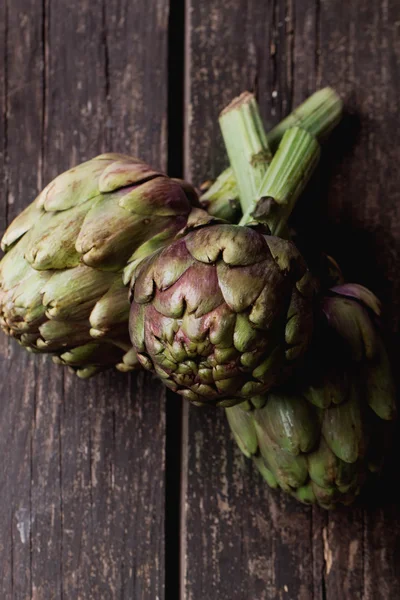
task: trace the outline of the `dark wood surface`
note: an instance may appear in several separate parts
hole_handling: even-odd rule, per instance
[[[337,2],[329,0],[186,0],[186,25],[183,20],[183,1],[63,0],[4,0],[0,5],[0,123],[1,231],[53,176],[76,163],[109,149],[138,155],[157,166],[173,165],[179,168],[182,142],[174,136],[185,125],[185,175],[197,183],[216,174],[227,163],[216,119],[220,109],[244,88],[256,90],[266,124],[272,125],[320,85],[333,84],[344,97],[349,114],[329,147],[312,195],[302,204],[302,225],[346,265],[346,276],[372,287],[384,299],[385,320],[395,348],[399,338],[400,161],[398,102],[400,91],[400,3],[396,0]],[[45,358],[34,358],[0,335],[0,600],[95,599],[178,600],[180,583],[181,600],[342,600],[396,599],[400,597],[400,521],[398,481],[398,444],[384,480],[354,508],[331,513],[303,506],[276,492],[271,492],[231,440],[223,412],[183,407],[181,446],[179,411],[175,406],[168,412],[176,424],[166,428],[165,392],[155,380],[142,374],[131,376],[108,373],[83,383]],[[168,91],[168,81],[178,81],[185,78],[186,112],[178,115],[180,85]],[[177,34],[186,31],[185,68],[183,72]],[[180,529],[178,524],[179,492],[182,499]]]
[[[84,383],[47,359],[33,358],[1,335],[0,342],[0,598],[20,600],[142,598],[153,600],[164,597],[164,524],[165,392],[158,382],[142,374],[133,377],[108,373]],[[2,181],[1,196],[1,229],[34,198],[38,190],[60,171],[106,150],[136,153],[157,166],[166,167],[167,83],[167,42],[168,4],[166,0],[148,0],[144,15],[142,3],[94,0],[64,1],[13,0],[0,3],[1,122],[0,131]]]

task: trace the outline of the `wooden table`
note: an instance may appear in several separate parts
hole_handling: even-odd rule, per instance
[[[399,321],[400,164],[400,2],[396,0],[223,0],[181,0],[51,0],[3,0],[0,5],[0,121],[1,231],[54,175],[105,150],[137,154],[154,165],[199,182],[216,174],[227,163],[217,123],[217,112],[242,89],[256,89],[266,124],[274,124],[315,89],[327,84],[336,86],[351,115],[325,155],[315,200],[302,208],[305,224],[339,260],[345,259],[347,277],[373,287],[385,302],[385,321],[398,344]],[[1,335],[0,342],[0,599],[91,599],[178,600],[201,600],[324,599],[397,600],[400,596],[400,540],[398,447],[387,476],[359,506],[332,513],[302,506],[279,493],[271,492],[233,444],[222,412],[185,407],[148,375],[125,376],[110,372],[84,383],[44,358],[34,358]]]

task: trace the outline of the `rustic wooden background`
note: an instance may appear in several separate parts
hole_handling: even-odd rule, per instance
[[[220,109],[242,89],[256,89],[266,123],[272,125],[319,86],[333,84],[343,96],[350,114],[331,143],[308,207],[303,206],[304,223],[339,259],[346,258],[346,275],[377,290],[385,304],[385,319],[395,347],[399,340],[400,161],[398,104],[400,95],[400,0],[365,1],[299,0],[186,0],[93,0],[2,0],[0,7],[0,123],[1,231],[54,175],[105,150],[138,154],[149,162],[198,182],[216,174],[226,163],[216,119]],[[331,513],[301,505],[269,489],[231,441],[223,412],[184,407],[148,375],[125,376],[110,372],[85,383],[44,359],[33,358],[0,336],[0,599],[22,599],[247,600],[280,599],[362,600],[400,598],[400,529],[398,447],[382,482],[354,508]]]

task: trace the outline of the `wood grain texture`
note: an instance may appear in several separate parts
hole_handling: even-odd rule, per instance
[[[34,358],[1,335],[0,346],[0,592],[1,599],[96,599],[131,598],[149,600],[164,597],[164,531],[165,393],[160,383],[142,374],[130,377],[110,372],[84,383],[46,358]],[[151,0],[144,5],[139,2],[84,0],[80,2],[20,0],[0,4],[0,173],[2,177],[0,224],[2,228],[35,197],[37,191],[58,173],[105,150],[136,154],[158,166],[166,166],[167,62],[168,1]]]
[[[32,448],[34,425],[36,390],[36,373],[38,366],[27,353],[19,350],[16,345],[7,340],[2,339],[0,424],[1,422],[0,449],[1,462],[0,479],[1,508],[0,515],[0,595],[5,598],[30,598],[33,590],[32,567],[32,530],[33,514],[31,481],[33,466]],[[4,225],[15,217],[36,195],[40,168],[41,131],[43,115],[42,63],[42,36],[43,18],[36,1],[6,3],[4,9],[2,46],[3,74],[3,118],[4,148],[3,153],[5,166],[2,190],[2,211]]]
[[[395,140],[400,132],[400,124],[395,105],[400,89],[397,73],[400,56],[399,30],[400,10],[398,3],[392,0],[386,0],[373,6],[363,2],[350,3],[338,16],[332,3],[321,2],[320,51],[322,85],[331,80],[345,98],[350,113],[341,135],[351,141],[345,156],[333,149],[333,164],[327,198],[327,218],[330,225],[327,242],[328,248],[342,263],[346,259],[346,275],[361,282],[377,292],[383,301],[385,326],[391,334],[394,350],[399,342],[400,277],[398,271],[400,244],[399,174],[394,165],[398,160],[399,151]],[[329,516],[327,542],[333,553],[332,567],[326,578],[327,596],[334,598],[342,591],[347,598],[394,598],[400,596],[400,573],[399,536],[400,530],[399,493],[394,484],[391,470],[396,471],[400,445],[396,442],[386,478],[365,502],[366,506],[354,514],[333,514]],[[399,357],[393,352],[395,371]]]
[[[197,182],[215,176],[227,163],[216,121],[219,110],[243,89],[255,89],[266,124],[271,126],[318,87],[329,84],[336,87],[345,100],[349,113],[337,134],[332,138],[306,209],[303,203],[296,215],[303,229],[346,265],[346,276],[372,287],[384,300],[386,324],[393,334],[393,342],[398,344],[399,316],[400,178],[396,165],[400,155],[397,145],[400,123],[397,117],[400,7],[396,0],[368,3],[358,0],[345,4],[326,0],[225,2],[223,6],[214,0],[199,3],[188,0],[187,29],[187,61],[186,176]],[[182,522],[184,540],[182,564],[183,599],[218,598],[222,600],[304,599],[321,598],[325,600],[393,598],[400,596],[400,573],[398,496],[389,473],[356,507],[329,514],[317,508],[306,508],[267,487],[259,475],[240,454],[231,439],[223,413],[186,409],[185,427]],[[398,446],[394,448],[393,469],[397,469]]]

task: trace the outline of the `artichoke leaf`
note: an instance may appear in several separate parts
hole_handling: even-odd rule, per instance
[[[258,449],[258,440],[253,416],[251,412],[243,411],[239,404],[225,409],[226,414],[231,430],[238,445],[245,456],[249,458],[257,453]]]
[[[107,161],[95,159],[92,159],[77,166],[61,174],[48,184],[39,197],[38,202],[39,206],[43,207],[46,212],[63,211],[70,209],[95,198],[99,195],[99,188],[98,184],[99,178],[106,165]]]
[[[254,417],[261,431],[266,431],[268,436],[279,448],[292,455],[296,456],[301,453],[310,452],[316,445],[319,435],[319,425],[314,411],[308,402],[300,396],[288,395],[274,393],[270,393],[265,406],[261,409],[254,411]]]
[[[153,228],[157,229],[157,225],[152,219],[133,214],[119,206],[120,191],[104,195],[98,196],[85,217],[79,234],[76,240],[76,249],[82,257],[83,263],[96,269],[119,270],[124,268],[129,258],[137,247],[148,239],[152,232]],[[159,227],[162,227],[163,223],[158,222]]]
[[[396,391],[388,355],[382,340],[378,338],[378,351],[375,358],[366,365],[366,386],[367,400],[369,405],[372,409],[381,419],[388,420],[393,420],[396,416]]]
[[[290,492],[294,488],[304,485],[308,477],[307,461],[304,455],[299,455],[295,456],[285,451],[269,437],[267,430],[263,427],[263,423],[258,418],[254,420],[258,441],[261,454],[265,461],[267,467],[274,475],[282,489]]]
[[[344,296],[355,299],[361,302],[372,311],[373,311],[378,318],[381,314],[381,304],[378,298],[367,288],[359,284],[350,283],[346,283],[338,286],[333,287],[330,291],[340,296]]]
[[[356,361],[361,361],[365,358],[370,359],[375,355],[377,344],[377,337],[375,328],[366,309],[362,305],[355,301],[344,297],[325,297],[323,304],[323,310],[331,328],[339,334],[351,350],[352,358]]]
[[[31,204],[14,219],[5,232],[1,241],[1,248],[5,253],[9,251],[14,244],[19,240],[34,226],[44,213],[43,208],[38,204],[38,200],[36,200]]]
[[[91,335],[96,338],[102,337],[113,331],[118,324],[123,324],[128,323],[130,306],[128,298],[128,292],[122,280],[122,277],[117,277],[109,289],[96,303],[90,315]]]
[[[190,204],[185,193],[180,185],[166,177],[158,177],[143,183],[139,186],[122,190],[121,197],[119,205],[131,213],[152,217],[156,216],[163,217],[185,215],[189,214],[190,210]]]
[[[355,463],[358,459],[364,455],[365,447],[365,439],[362,408],[364,398],[362,389],[353,382],[350,388],[349,395],[346,401],[338,405],[332,405],[324,411],[322,425],[322,434],[328,446],[337,457],[347,463]]]
[[[236,266],[245,266],[264,261],[266,245],[264,238],[250,228],[233,225],[226,225],[222,224],[217,227],[204,227],[189,233],[185,238],[187,247],[189,251],[196,260],[206,263],[215,263],[221,258],[227,265]]]
[[[75,247],[75,243],[86,214],[89,208],[88,203],[84,203],[80,205],[65,211],[45,213],[31,229],[30,242],[25,251],[25,257],[34,269],[41,270],[57,270],[74,267],[79,265],[81,257]]]
[[[51,277],[45,284],[42,289],[43,297],[43,303],[46,309],[46,313],[49,318],[64,319],[75,319],[80,320],[86,317],[88,318],[98,298],[102,296],[112,285],[119,274],[110,273],[93,269],[86,266],[79,266],[68,270],[59,272],[55,271]]]
[[[162,177],[162,174],[136,158],[124,155],[102,155],[96,159],[104,159],[106,164],[100,176],[98,185],[101,193],[109,193],[121,188],[140,184],[158,177]]]

